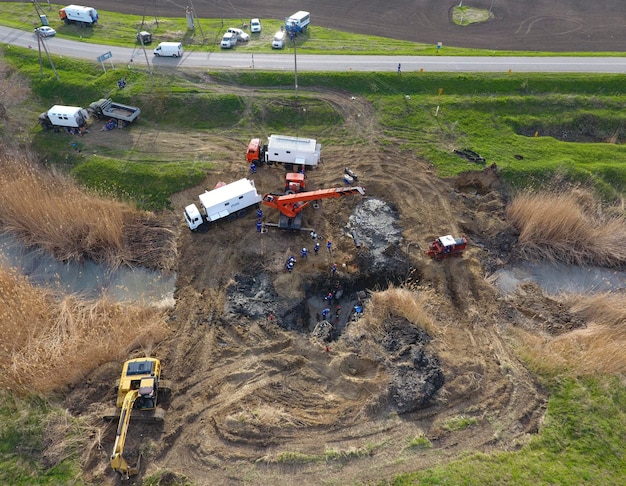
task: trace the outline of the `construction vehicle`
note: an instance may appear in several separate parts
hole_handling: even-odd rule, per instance
[[[46,112],[39,115],[38,120],[41,126],[46,130],[54,128],[64,127],[70,129],[79,129],[86,126],[89,115],[88,111],[80,107],[72,106],[54,105]]]
[[[257,205],[261,202],[261,196],[257,191],[253,180],[246,179],[244,178],[229,184],[220,183],[211,191],[207,191],[199,196],[200,203],[204,213],[203,215],[195,204],[188,205],[184,211],[184,218],[191,231],[206,232],[209,228],[209,224],[226,217],[230,222],[244,216],[250,206]]]
[[[133,423],[162,423],[165,415],[162,409],[157,408],[157,404],[160,398],[165,398],[171,390],[160,380],[161,370],[160,360],[153,358],[135,358],[124,363],[117,391],[116,408],[104,415],[104,420],[114,420],[119,418],[113,450],[110,459],[111,468],[119,473],[123,478],[127,479],[131,476],[138,474],[140,457],[134,466],[129,465],[123,456],[125,443],[132,413],[137,411],[133,417]]]
[[[467,240],[465,237],[455,238],[451,235],[447,235],[438,238],[431,242],[427,251],[427,254],[432,258],[439,261],[448,258],[461,255],[465,251],[467,244]]]
[[[262,144],[261,139],[257,138],[253,138],[249,143],[246,155],[246,160],[251,164],[260,164],[264,163],[271,165],[275,163],[282,164],[289,170],[294,170],[294,166],[303,168],[306,166],[317,166],[321,158],[321,144],[318,144],[315,139],[301,138],[282,135],[271,135],[268,139],[266,144]]]
[[[59,10],[59,16],[61,20],[63,20],[66,25],[72,24],[76,24],[82,27],[91,27],[98,22],[99,16],[97,10],[91,7],[88,7],[76,5],[69,5]]]
[[[104,118],[118,120],[118,127],[120,128],[135,121],[141,112],[140,108],[121,104],[113,101],[109,98],[103,98],[90,104],[88,110],[90,114],[97,118]]]
[[[311,203],[322,199],[335,198],[359,194],[365,196],[364,188],[358,186],[356,187],[345,187],[326,189],[290,194],[267,194],[263,196],[262,204],[279,210],[281,214],[277,227],[281,229],[292,229],[297,230],[302,229],[302,210]]]

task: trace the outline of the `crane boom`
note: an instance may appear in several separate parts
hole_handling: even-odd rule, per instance
[[[266,194],[263,198],[262,203],[267,206],[277,209],[285,216],[289,218],[294,218],[312,201],[329,198],[337,198],[345,196],[358,194],[365,195],[364,187],[356,186],[358,187],[344,187],[327,189],[323,189],[312,191],[293,194],[280,195]]]

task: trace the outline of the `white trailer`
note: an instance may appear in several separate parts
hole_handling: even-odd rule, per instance
[[[46,112],[42,113],[39,117],[39,122],[44,129],[50,129],[54,127],[59,127],[80,128],[86,125],[89,115],[88,111],[80,107],[72,106],[54,105]]]
[[[76,5],[69,5],[59,10],[59,17],[67,24],[77,24],[81,26],[92,26],[97,22],[99,17],[97,10],[91,7],[88,7]]]
[[[222,185],[210,191],[207,191],[199,196],[202,213],[194,203],[185,208],[184,213],[185,220],[187,224],[192,231],[206,231],[210,223],[226,218],[231,221],[243,216],[247,213],[247,209],[251,206],[257,205],[261,202],[262,196],[258,193],[253,180],[246,179],[244,178],[226,185]]]

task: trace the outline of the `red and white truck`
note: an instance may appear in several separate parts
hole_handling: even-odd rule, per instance
[[[318,144],[315,139],[301,138],[283,135],[270,135],[266,143],[262,143],[261,139],[255,138],[250,141],[246,154],[246,160],[250,163],[260,164],[264,163],[271,165],[275,163],[284,164],[287,169],[295,168],[293,166],[310,167],[317,166],[321,159],[321,144]]]

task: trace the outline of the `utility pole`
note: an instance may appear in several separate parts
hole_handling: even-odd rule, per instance
[[[153,73],[147,54],[145,47],[144,41],[142,35],[139,35],[139,37],[143,51],[151,78],[152,84],[154,84]]]
[[[295,90],[296,102],[297,104],[298,96],[298,79],[297,74],[298,76],[297,67],[297,57],[296,40],[296,36],[293,34],[289,34],[293,36],[292,37],[294,48],[294,62],[295,84]]]
[[[195,17],[195,20],[197,24],[201,34],[203,42],[205,41],[205,37],[201,26],[198,18],[195,11],[195,8],[192,1],[190,0],[189,0],[191,7],[191,12],[194,19]]]
[[[41,36],[37,35],[38,45],[39,64],[40,66],[40,76],[44,77],[43,76],[43,65],[41,47]]]
[[[39,43],[40,41],[42,46],[43,45],[45,51],[48,59],[53,70],[58,81],[60,81],[60,78],[51,58],[50,54],[48,50],[45,42],[43,38],[39,35],[37,35]]]

